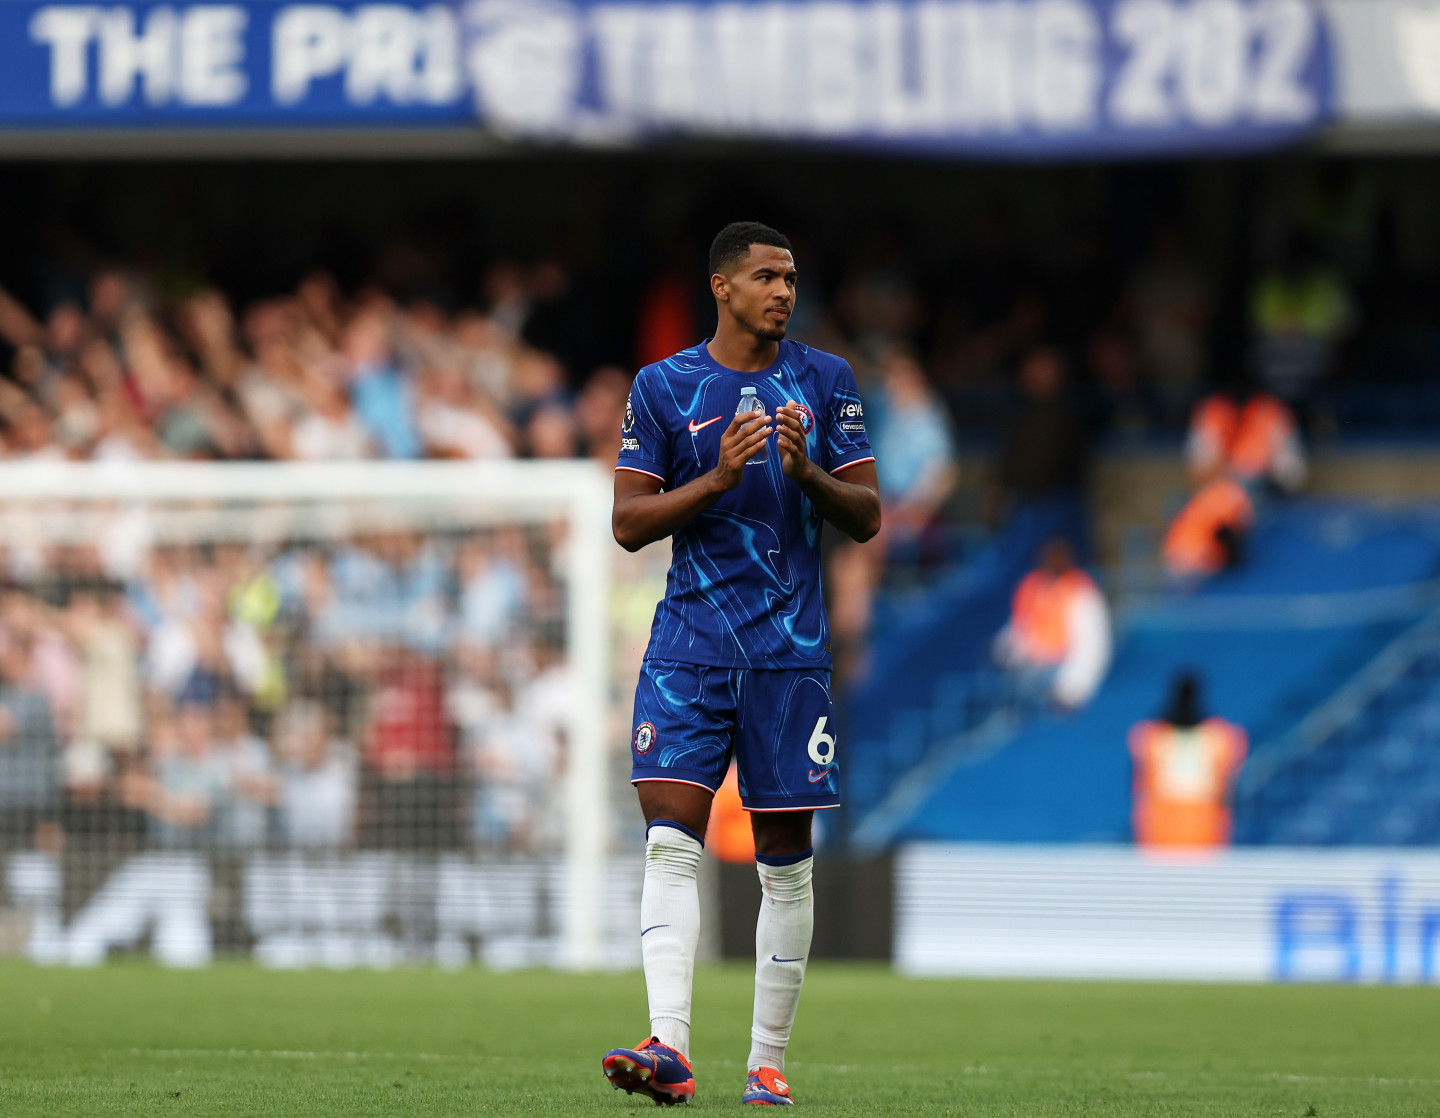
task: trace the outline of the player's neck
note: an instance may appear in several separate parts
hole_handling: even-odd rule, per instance
[[[769,368],[778,359],[780,342],[774,339],[763,339],[722,317],[718,323],[715,335],[706,345],[712,359],[723,367],[738,372],[757,372]]]

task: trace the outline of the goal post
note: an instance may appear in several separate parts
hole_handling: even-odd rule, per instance
[[[54,712],[65,802],[83,798],[81,818],[99,819],[95,803],[119,803],[141,835],[131,846],[242,857],[246,882],[295,848],[288,835],[305,834],[303,813],[286,832],[274,823],[290,784],[304,786],[304,772],[282,773],[274,756],[255,763],[272,768],[232,794],[237,805],[270,822],[242,842],[216,834],[215,802],[198,826],[194,780],[167,791],[157,773],[159,722],[186,748],[178,709],[188,701],[210,702],[216,674],[249,713],[244,732],[267,749],[311,708],[294,698],[302,686],[283,677],[285,656],[319,678],[344,674],[325,659],[365,661],[344,685],[367,690],[368,714],[348,716],[355,772],[378,773],[369,808],[361,787],[358,822],[405,799],[398,789],[456,727],[435,733],[437,744],[385,750],[401,716],[385,707],[443,686],[447,722],[461,704],[481,710],[474,737],[433,767],[456,787],[402,809],[411,832],[426,827],[426,811],[441,803],[452,838],[405,833],[401,846],[428,851],[431,860],[385,870],[398,892],[415,886],[406,875],[446,879],[446,860],[485,847],[476,864],[547,856],[557,894],[539,903],[555,949],[543,962],[583,969],[605,965],[606,876],[614,843],[609,808],[611,490],[609,474],[591,461],[465,463],[320,463],[34,462],[0,464],[0,529],[11,586],[0,619],[16,639],[70,642],[80,695]],[[170,651],[154,631],[136,638],[142,724],[134,742],[94,744],[87,720],[105,722],[102,711],[87,711],[87,656],[102,657],[104,642],[84,646],[93,609],[69,593],[47,591],[80,568],[153,611],[158,596],[221,593],[219,668],[205,665],[206,648]],[[543,650],[533,633],[509,645],[503,625],[488,619],[517,609],[507,596],[540,602],[520,625],[550,626],[563,673],[529,723],[504,706],[535,683]],[[520,785],[509,770],[537,765],[525,737],[550,716],[559,726],[555,780]],[[389,695],[377,680],[392,661],[438,681]],[[311,612],[283,638],[269,625],[287,594]],[[44,840],[30,841],[28,814],[25,831],[10,835],[9,851],[43,857]],[[199,658],[190,678],[155,682],[182,653]],[[344,599],[346,584],[388,586],[360,609]],[[504,925],[504,900],[488,885],[487,920]],[[10,883],[49,880],[22,857]],[[454,680],[472,659],[481,680],[462,695]],[[426,895],[424,923],[459,903]],[[390,857],[381,838],[347,843]],[[224,768],[207,757],[185,772]],[[304,599],[325,593],[326,613]],[[14,687],[44,692],[44,685],[11,680]],[[487,795],[501,806],[484,819]],[[182,624],[173,644],[186,645]],[[55,820],[48,808],[33,819]]]

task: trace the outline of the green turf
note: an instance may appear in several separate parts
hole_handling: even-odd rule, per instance
[[[520,1114],[617,1115],[649,1112],[649,1101],[611,1091],[598,1070],[605,1048],[636,1041],[645,1030],[639,975],[576,977],[544,973],[276,973],[233,964],[188,974],[128,963],[90,972],[0,964],[0,1115],[258,1115],[311,1116]],[[1433,989],[1253,987],[910,981],[877,969],[814,966],[807,983],[787,1073],[803,1108],[824,1115],[1290,1115],[1440,1115],[1440,991]],[[703,971],[697,980],[695,1046],[699,1109],[734,1108],[743,1084],[751,988],[744,968]]]

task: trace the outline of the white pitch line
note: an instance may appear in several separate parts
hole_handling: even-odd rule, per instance
[[[354,1061],[375,1059],[392,1060],[412,1060],[446,1062],[461,1062],[513,1060],[514,1056],[485,1055],[467,1056],[426,1053],[386,1053],[322,1051],[241,1049],[153,1049],[131,1048],[129,1054],[159,1058],[181,1059],[213,1057],[287,1059],[332,1059]]]

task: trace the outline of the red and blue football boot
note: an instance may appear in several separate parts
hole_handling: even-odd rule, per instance
[[[652,1098],[657,1105],[688,1104],[695,1094],[695,1085],[690,1064],[684,1055],[652,1036],[633,1049],[615,1049],[606,1054],[602,1062],[603,1073],[616,1089],[622,1089],[629,1093],[639,1092]]]
[[[742,1095],[742,1105],[767,1105],[790,1106],[794,1105],[794,1101],[790,1094],[788,1083],[776,1069],[765,1067],[749,1072],[747,1083]]]

